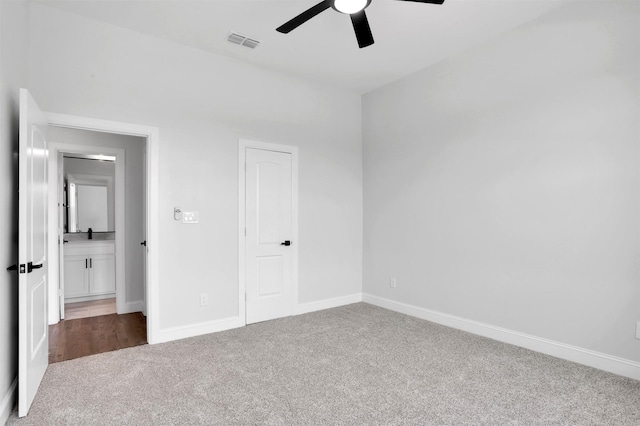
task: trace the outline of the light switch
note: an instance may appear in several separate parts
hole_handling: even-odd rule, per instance
[[[182,213],[182,223],[189,224],[195,224],[199,222],[199,212],[195,211],[189,212],[185,211],[183,212]]]

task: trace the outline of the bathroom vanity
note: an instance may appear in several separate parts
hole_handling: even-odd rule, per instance
[[[72,240],[65,244],[64,261],[64,293],[65,303],[69,303],[115,297],[116,286],[115,271],[115,245],[113,240]]]

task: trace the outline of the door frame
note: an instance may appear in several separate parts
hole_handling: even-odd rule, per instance
[[[299,173],[298,160],[298,147],[246,139],[239,139],[238,186],[238,271],[239,283],[238,287],[239,315],[243,325],[246,325],[246,245],[245,234],[246,212],[246,148],[287,153],[291,155],[292,165],[292,245],[292,287],[291,312],[295,314],[298,303],[299,289],[298,273],[299,243],[298,221],[299,215],[298,182]]]
[[[147,340],[149,344],[158,343],[160,334],[159,305],[159,249],[160,245],[159,216],[159,131],[157,127],[78,116],[46,112],[50,125],[69,128],[141,137],[146,138],[146,203],[147,209],[146,222],[147,254],[145,300],[145,308],[147,320]]]
[[[48,252],[51,259],[55,259],[59,262],[50,262],[49,271],[49,324],[55,324],[61,319],[60,300],[59,292],[63,272],[59,265],[64,243],[58,239],[62,238],[63,231],[60,227],[61,220],[60,216],[59,195],[62,190],[59,186],[58,176],[59,154],[97,155],[102,154],[116,156],[114,188],[115,192],[115,247],[116,269],[116,310],[118,314],[127,313],[126,304],[126,278],[125,274],[126,266],[125,215],[125,190],[126,186],[125,165],[126,160],[125,149],[119,148],[74,144],[59,142],[49,142],[49,183],[48,196],[49,218],[49,243]]]

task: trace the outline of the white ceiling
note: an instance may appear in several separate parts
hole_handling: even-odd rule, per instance
[[[349,17],[329,9],[286,35],[274,31],[277,27],[321,0],[34,0],[41,3],[112,24],[230,57],[259,66],[306,78],[358,93],[365,93],[430,65],[532,20],[567,0],[445,0],[444,5],[437,5],[391,0],[373,0],[366,11],[376,44],[363,49],[358,48]],[[254,50],[228,43],[225,38],[231,30],[262,41],[260,45]]]

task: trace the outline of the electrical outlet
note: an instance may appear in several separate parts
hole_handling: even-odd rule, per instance
[[[179,207],[175,207],[174,210],[174,220],[179,221],[182,219],[182,212],[180,208]]]
[[[636,336],[635,334],[636,339],[640,339],[640,321],[638,321],[636,325]]]
[[[395,277],[390,277],[389,284],[390,287],[392,288],[396,288],[397,286],[397,282]]]
[[[200,304],[202,306],[207,306],[208,304],[208,294],[204,293],[202,295],[201,293]]]

